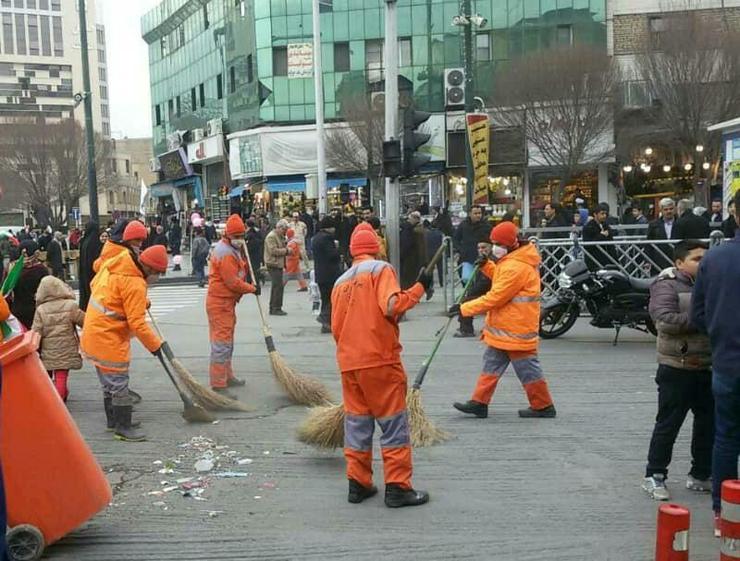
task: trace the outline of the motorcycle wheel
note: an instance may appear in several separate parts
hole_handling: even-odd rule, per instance
[[[539,334],[542,339],[554,339],[561,336],[571,329],[579,316],[580,311],[577,303],[565,304],[559,307],[544,311],[541,315],[540,320]]]
[[[651,317],[646,320],[646,327],[649,332],[654,336],[658,335],[656,326],[655,325]]]

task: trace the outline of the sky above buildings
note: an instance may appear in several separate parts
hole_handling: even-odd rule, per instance
[[[97,5],[106,28],[107,56],[112,136],[118,138],[127,137],[131,138],[151,136],[151,115],[147,45],[141,37],[140,17],[158,4],[161,0],[98,0]]]

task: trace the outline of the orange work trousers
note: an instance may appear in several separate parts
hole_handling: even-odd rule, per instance
[[[234,334],[236,323],[235,307],[237,302],[231,298],[221,298],[208,296],[206,300],[206,308],[209,326],[209,334],[211,351],[209,371],[211,388],[226,388],[228,379],[234,378],[232,367],[232,359],[234,344]]]
[[[406,404],[407,378],[402,364],[397,363],[378,367],[342,372],[342,383],[345,414],[345,439],[344,452],[347,464],[347,477],[368,488],[373,483],[372,456],[373,437],[376,421],[382,432],[380,440],[384,469],[385,484],[396,484],[404,488],[411,488],[412,460],[409,425]]]

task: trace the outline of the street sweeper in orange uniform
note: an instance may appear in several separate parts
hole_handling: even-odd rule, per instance
[[[209,373],[211,386],[213,390],[228,397],[235,398],[226,388],[245,385],[245,381],[235,377],[232,366],[232,357],[234,346],[234,334],[236,323],[236,305],[244,294],[254,293],[259,294],[259,287],[249,283],[249,268],[245,253],[246,249],[245,242],[246,226],[239,215],[233,214],[228,218],[224,236],[213,249],[209,265],[209,281],[206,301],[211,349]]]
[[[349,483],[349,503],[359,503],[377,493],[377,488],[373,485],[372,458],[373,435],[376,421],[382,430],[380,440],[385,476],[385,504],[389,507],[417,506],[429,501],[429,493],[414,490],[411,483],[412,459],[406,403],[407,380],[400,356],[398,317],[417,304],[432,282],[432,277],[421,270],[417,283],[404,292],[400,288],[396,272],[390,264],[375,259],[380,250],[379,240],[371,226],[362,224],[354,230],[350,243],[350,251],[353,258],[352,266],[336,281],[332,293],[332,332],[337,345],[337,361],[341,372],[345,413],[345,442],[344,447]]]

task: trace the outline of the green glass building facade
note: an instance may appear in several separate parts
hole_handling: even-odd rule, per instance
[[[167,133],[204,127],[208,120],[221,117],[227,109],[225,132],[244,130],[263,124],[307,124],[314,120],[314,79],[288,77],[288,45],[312,42],[312,0],[166,0],[142,18],[142,34],[149,45],[152,101],[153,136],[156,154],[165,150]],[[487,25],[474,34],[475,95],[488,100],[496,87],[507,87],[496,80],[497,73],[511,60],[523,54],[565,43],[588,43],[606,46],[605,0],[472,0],[473,11],[487,19]],[[371,84],[383,78],[384,0],[333,0],[323,7],[321,16],[325,116],[329,120],[342,118],[341,100],[346,96],[367,95]],[[463,67],[461,28],[452,25],[452,18],[460,12],[459,0],[398,0],[398,20],[400,73],[412,83],[416,106],[429,111],[443,112],[445,95],[444,70]]]

